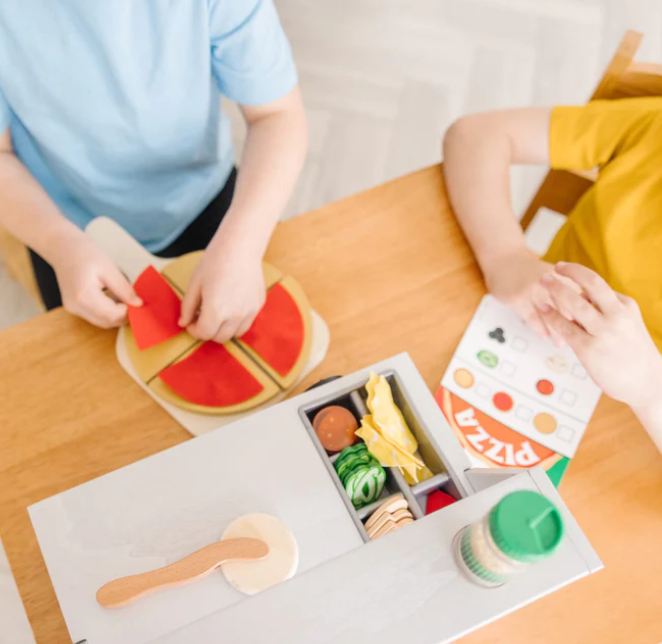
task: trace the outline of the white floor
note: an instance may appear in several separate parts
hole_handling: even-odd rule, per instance
[[[440,160],[440,140],[447,126],[462,113],[499,107],[585,101],[625,30],[630,27],[646,34],[639,58],[651,61],[662,61],[662,3],[658,0],[275,0],[296,56],[311,129],[310,155],[286,216],[296,215]],[[36,306],[10,281],[0,266],[0,329],[37,314]],[[523,208],[541,176],[541,169],[523,169],[513,173],[513,197],[517,211]],[[235,140],[239,149],[245,133],[235,110],[231,110],[237,123]]]

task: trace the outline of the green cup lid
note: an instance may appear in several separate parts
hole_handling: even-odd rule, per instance
[[[514,560],[529,563],[538,562],[552,555],[561,542],[564,532],[563,520],[557,507],[543,495],[532,491],[523,490],[511,493],[502,499],[491,511],[489,517],[489,529],[496,546],[507,556]]]

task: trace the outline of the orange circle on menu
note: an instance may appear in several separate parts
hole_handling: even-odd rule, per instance
[[[501,411],[506,412],[510,411],[513,407],[514,404],[512,398],[507,394],[503,392],[497,392],[493,397],[493,403],[496,408]]]
[[[474,377],[471,372],[465,369],[457,369],[454,373],[454,379],[457,384],[461,387],[467,389],[473,386],[474,382]]]
[[[551,395],[554,391],[554,387],[553,383],[546,379],[542,379],[537,383],[536,387],[539,393],[543,395]]]
[[[544,434],[549,434],[554,432],[557,426],[557,421],[551,414],[547,413],[540,413],[535,416],[533,423],[536,429],[540,432]]]

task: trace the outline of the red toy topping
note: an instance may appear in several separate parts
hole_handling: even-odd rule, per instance
[[[456,502],[456,499],[448,494],[440,490],[436,490],[428,494],[426,510],[425,512],[426,516],[434,512],[450,505]]]
[[[173,289],[153,266],[149,266],[138,278],[134,285],[135,292],[143,301],[143,307],[128,307],[128,316],[130,325],[139,350],[146,350],[179,334],[182,330],[178,323],[181,312],[181,301]]]
[[[224,407],[236,405],[249,400],[263,391],[264,387],[224,346],[208,340],[186,358],[172,365],[158,375],[166,385],[185,400],[195,404],[211,407]]]
[[[277,284],[268,291],[265,304],[251,327],[240,339],[244,343],[250,347],[272,367],[280,376],[286,376],[295,365],[303,349],[305,328],[302,316],[297,304],[290,293],[281,284]]]

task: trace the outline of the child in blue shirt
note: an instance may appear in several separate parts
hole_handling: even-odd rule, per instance
[[[166,257],[206,248],[182,305],[182,323],[195,337],[223,342],[246,331],[264,302],[265,293],[261,264],[270,236],[292,192],[305,155],[307,139],[305,119],[292,54],[271,0],[187,0],[183,2],[155,2],[151,0],[116,0],[112,2],[24,0],[0,3],[0,224],[30,247],[39,286],[48,309],[63,303],[67,310],[103,328],[123,324],[128,306],[141,303],[115,264],[80,229],[100,214],[114,219],[152,252]],[[221,95],[239,103],[249,129],[239,172],[234,171],[230,123],[220,108]],[[111,291],[117,303],[103,292]]]

